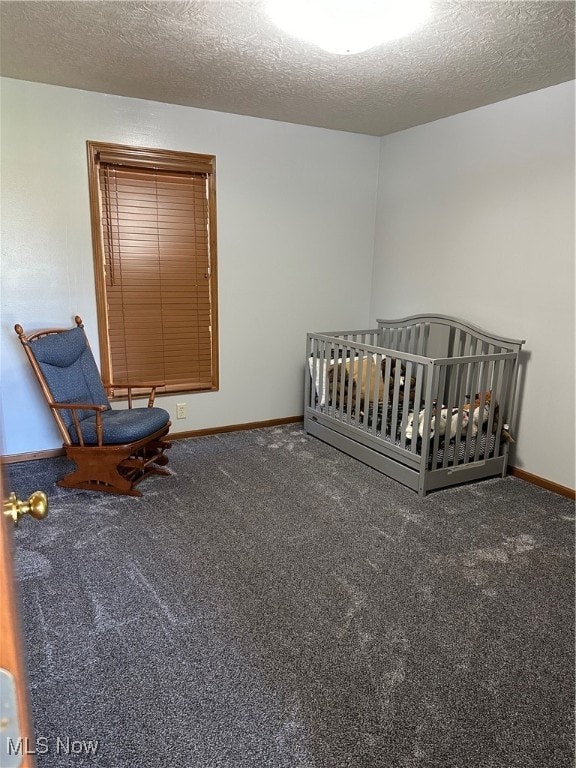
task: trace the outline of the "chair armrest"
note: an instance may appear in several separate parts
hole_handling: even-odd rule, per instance
[[[150,390],[148,402],[148,408],[153,406],[156,394],[156,389],[165,386],[165,382],[142,382],[136,383],[116,382],[106,385],[106,389],[110,390],[112,397],[114,388],[124,389],[127,390],[128,403],[128,407],[132,409],[133,390],[140,389],[145,389]]]
[[[85,444],[81,427],[80,422],[77,415],[77,411],[90,410],[95,411],[96,421],[95,425],[98,443],[98,446],[102,446],[103,433],[101,415],[103,411],[109,410],[108,405],[102,405],[75,403],[56,403],[50,403],[51,410],[58,410],[62,409],[72,411],[72,415],[78,438],[80,444],[83,448]]]
[[[55,403],[50,403],[50,407],[58,409],[79,410],[86,410],[103,411],[108,410],[108,405],[98,405],[91,403],[63,403],[53,402]]]
[[[112,388],[116,387],[121,388],[130,388],[134,389],[139,388],[157,388],[165,386],[165,382],[140,382],[136,383],[120,382],[114,382],[107,385],[106,384],[107,388]]]

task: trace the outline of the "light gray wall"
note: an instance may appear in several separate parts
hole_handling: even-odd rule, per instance
[[[370,318],[403,316],[420,312],[443,312],[464,318],[501,335],[527,340],[516,451],[511,463],[550,480],[574,489],[574,393],[574,82],[549,88],[385,137],[381,141],[380,177]]]
[[[297,415],[301,412],[304,338],[307,330],[366,327],[378,316],[392,317],[423,311],[452,313],[501,334],[528,339],[515,465],[571,488],[574,483],[574,83],[560,85],[379,139],[319,129],[4,79],[1,83],[2,151],[1,373],[5,455],[45,450],[60,443],[12,328],[17,321],[30,330],[50,324],[70,325],[74,313],[83,315],[93,347],[97,349],[96,322],[85,149],[87,139],[208,153],[217,155],[221,378],[221,392],[160,398],[180,431]],[[175,403],[188,402],[188,420],[175,420]]]
[[[303,378],[306,331],[368,325],[369,282],[372,268],[379,139],[371,137],[5,79],[1,81],[2,153],[2,241],[1,370],[5,455],[57,448],[61,443],[12,327],[20,322],[26,330],[71,325],[75,313],[83,317],[93,349],[98,349],[87,177],[86,139],[217,155],[217,180],[219,284],[220,392],[161,397],[159,403],[170,411],[176,432],[299,415],[303,409]],[[188,402],[188,419],[176,421],[175,402]]]

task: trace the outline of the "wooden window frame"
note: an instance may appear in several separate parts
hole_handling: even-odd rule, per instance
[[[108,306],[106,288],[105,257],[99,174],[100,163],[116,164],[120,166],[154,170],[182,171],[205,174],[207,179],[210,265],[210,277],[211,371],[211,383],[209,387],[192,383],[180,386],[165,386],[163,393],[218,391],[219,387],[217,260],[216,223],[216,191],[215,156],[160,149],[154,149],[91,141],[87,141],[92,240],[93,244],[95,285],[96,293],[99,342],[102,380],[107,387],[114,383],[109,340]],[[116,388],[111,394],[114,399],[126,397],[126,391]]]

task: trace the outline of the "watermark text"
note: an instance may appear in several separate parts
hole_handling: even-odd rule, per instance
[[[95,756],[98,752],[100,745],[99,740],[91,739],[74,739],[70,737],[58,737],[52,738],[39,736],[34,739],[26,737],[21,737],[14,739],[8,737],[6,740],[5,750],[8,755],[43,755],[47,754],[70,755]]]

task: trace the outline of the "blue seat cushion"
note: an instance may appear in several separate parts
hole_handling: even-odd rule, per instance
[[[169,413],[164,409],[155,407],[149,408],[139,408],[116,410],[111,409],[101,413],[103,432],[103,445],[116,444],[120,445],[135,442],[142,439],[165,427],[169,420]],[[92,445],[98,444],[96,429],[96,416],[94,415],[80,421],[81,430],[85,444]],[[69,433],[74,445],[79,443],[76,427],[73,423],[69,428]]]
[[[29,342],[29,347],[37,361],[55,402],[66,403],[89,403],[111,407],[102,384],[100,375],[82,328],[78,327],[73,329],[45,336]],[[73,423],[72,411],[62,410],[60,414],[69,430]],[[78,418],[90,417],[92,411],[81,411]]]

